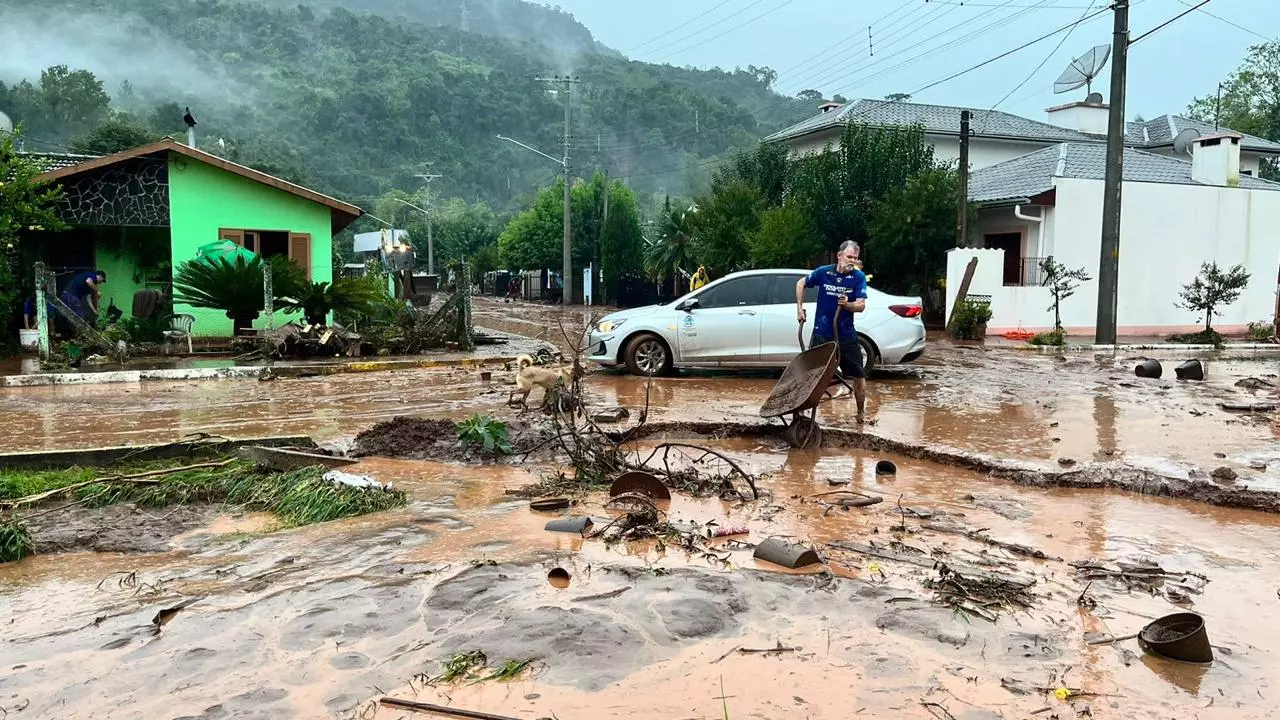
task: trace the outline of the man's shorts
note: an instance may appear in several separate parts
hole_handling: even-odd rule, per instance
[[[839,344],[840,350],[839,369],[844,378],[865,378],[865,373],[862,356],[862,349],[856,335],[850,338],[841,337]],[[822,337],[815,332],[811,336],[809,347],[811,348],[832,341],[831,337]]]

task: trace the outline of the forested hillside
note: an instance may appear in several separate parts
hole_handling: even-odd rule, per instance
[[[211,0],[0,0],[0,108],[24,124],[29,143],[50,149],[65,148],[110,117],[148,133],[182,133],[180,108],[188,105],[199,121],[200,145],[357,201],[420,185],[416,173],[442,173],[436,191],[505,209],[553,179],[558,165],[495,137],[502,133],[559,157],[563,117],[562,103],[534,76],[570,72],[582,78],[573,101],[576,175],[588,177],[597,169],[628,180],[639,192],[687,193],[706,178],[706,160],[754,143],[762,135],[813,111],[812,102],[777,97],[769,88],[774,75],[767,69],[701,71],[633,62],[597,45],[587,29],[559,10],[511,0],[469,0],[466,32],[461,31],[461,3],[454,0],[314,0],[308,4]],[[91,71],[111,99],[108,107],[82,75],[58,71],[41,80],[40,69],[58,64]]]

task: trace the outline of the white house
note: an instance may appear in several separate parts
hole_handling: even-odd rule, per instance
[[[1208,133],[1190,141],[1191,159],[1129,148],[1124,154],[1119,275],[1118,332],[1125,335],[1160,335],[1197,330],[1204,318],[1175,307],[1182,287],[1197,274],[1202,262],[1216,262],[1221,266],[1243,265],[1253,274],[1245,293],[1214,322],[1221,332],[1242,332],[1248,322],[1273,322],[1277,313],[1277,282],[1280,277],[1280,185],[1245,174],[1241,167],[1242,136],[1234,133]],[[1068,333],[1093,334],[1096,318],[1105,150],[1100,143],[1064,143],[973,171],[969,198],[981,207],[973,232],[975,249],[958,249],[948,252],[947,307],[949,312],[970,258],[979,258],[969,294],[991,297],[989,332],[1049,330],[1053,322],[1049,289],[1041,285],[1040,259],[1052,256],[1069,268],[1084,268],[1091,277],[1061,306],[1062,322]]]
[[[957,162],[962,107],[879,100],[861,99],[844,104],[824,103],[817,115],[764,138],[766,142],[786,142],[797,155],[820,152],[828,145],[838,148],[841,135],[846,124],[859,123],[881,127],[920,125],[934,148],[935,158],[945,162]],[[1103,103],[1074,102],[1047,109],[1047,123],[1000,111],[971,108],[970,169],[977,169],[1015,158],[1063,142],[1104,143],[1110,109]],[[1126,145],[1160,154],[1175,155],[1174,138],[1189,128],[1202,136],[1218,131],[1210,124],[1175,115],[1165,115],[1152,120],[1126,123]],[[1257,176],[1261,157],[1280,157],[1280,143],[1242,134],[1241,149],[1241,173]]]

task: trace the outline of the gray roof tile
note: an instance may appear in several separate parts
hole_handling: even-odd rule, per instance
[[[919,124],[928,132],[959,135],[960,111],[967,108],[974,114],[970,125],[976,136],[1054,141],[1097,141],[1097,137],[1069,129],[1025,118],[1002,111],[905,102],[860,99],[852,101],[841,107],[808,119],[767,137],[766,142],[790,139],[851,122],[857,122],[881,126],[897,126]]]
[[[1063,143],[1007,161],[976,170],[972,174],[970,180],[970,199],[975,202],[986,203],[1029,197],[1053,189],[1055,177],[1063,177],[1102,180],[1105,175],[1106,146],[1098,143]],[[1126,147],[1124,158],[1124,180],[1128,182],[1143,182],[1198,185],[1191,177],[1192,162],[1178,158],[1155,154]],[[1248,189],[1280,191],[1280,184],[1249,176],[1240,176],[1240,188]]]
[[[1175,115],[1164,115],[1148,121],[1126,123],[1126,143],[1138,147],[1154,148],[1170,145],[1174,137],[1183,130],[1189,128],[1197,130],[1203,135],[1230,130],[1224,127],[1217,129],[1210,123]],[[1241,133],[1236,133],[1242,135],[1241,146],[1243,150],[1272,154],[1280,154],[1280,144],[1258,137]]]
[[[43,165],[43,172],[48,172],[60,169],[98,158],[100,156],[94,155],[19,151],[19,155],[35,160]]]

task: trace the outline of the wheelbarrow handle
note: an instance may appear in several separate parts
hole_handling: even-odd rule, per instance
[[[839,306],[837,306],[833,319],[833,339],[837,344],[837,357],[839,357],[838,352],[838,320],[840,312]],[[805,343],[803,337],[804,322],[798,324],[797,338],[801,353],[806,350]]]

